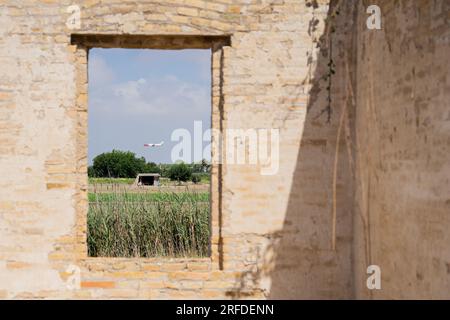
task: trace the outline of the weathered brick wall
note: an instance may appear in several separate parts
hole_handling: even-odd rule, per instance
[[[80,1],[81,29],[69,30],[66,26],[68,1],[2,1],[0,50],[1,68],[1,162],[0,225],[1,233],[0,296],[5,297],[162,298],[277,297],[350,297],[350,209],[344,185],[347,179],[340,175],[338,191],[342,211],[336,251],[331,250],[332,166],[335,150],[339,111],[334,114],[330,123],[321,111],[326,104],[324,85],[318,83],[326,64],[315,43],[323,31],[328,10],[327,1],[318,1],[318,6],[295,0],[250,0]],[[178,37],[192,35],[231,36],[231,46],[213,49],[213,128],[279,128],[281,162],[278,176],[261,176],[259,167],[238,165],[214,167],[213,189],[220,184],[220,192],[213,193],[213,206],[220,202],[220,209],[213,210],[212,259],[193,260],[87,258],[85,245],[86,219],[87,80],[86,71],[87,53],[82,44],[71,44],[71,35],[75,34],[145,35],[170,35]],[[69,265],[81,267],[81,288],[72,290],[67,287]],[[313,100],[308,92],[313,86],[317,91]]]
[[[448,65],[448,4],[443,0],[429,4],[403,1],[396,3],[379,0],[386,23],[382,31],[365,31],[365,3],[355,1],[330,1],[276,0],[139,0],[80,1],[81,29],[71,30],[66,27],[68,1],[0,1],[0,282],[0,298],[338,298],[367,297],[365,269],[369,262],[382,266],[384,290],[374,297],[448,296],[448,274],[448,170],[448,110],[444,107],[449,94]],[[113,35],[117,46],[137,46],[174,48],[182,46],[199,47],[213,39],[230,39],[230,45],[212,45],[212,127],[217,128],[280,128],[280,163],[278,175],[262,176],[258,166],[230,165],[214,166],[212,181],[212,258],[203,259],[137,259],[90,258],[86,256],[87,166],[87,53],[82,35]],[[71,289],[67,282],[73,272],[69,266],[81,268],[81,288]],[[323,77],[330,73],[330,60],[335,71],[330,89]],[[336,3],[341,3],[340,15],[330,17]],[[93,38],[104,46],[112,46],[105,37]],[[332,24],[337,32],[329,32]]]
[[[430,1],[370,1],[370,3],[380,5],[383,17],[381,31],[363,29],[359,32],[357,44],[357,107],[356,132],[357,154],[355,218],[355,280],[356,296],[360,298],[450,298],[450,203],[449,199],[450,181],[450,76],[450,2],[442,0]],[[382,289],[369,292],[365,286],[366,269],[369,264],[380,265],[382,273]],[[359,22],[364,25],[366,17],[360,8]]]

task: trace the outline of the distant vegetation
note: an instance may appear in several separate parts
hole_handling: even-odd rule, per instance
[[[116,178],[135,178],[138,173],[159,173],[160,171],[159,167],[154,163],[147,163],[144,157],[138,158],[133,152],[114,150],[111,152],[103,153],[97,156],[93,160],[93,166],[89,167],[88,174],[91,177]]]
[[[179,163],[171,166],[168,171],[168,176],[172,181],[176,181],[181,182],[181,181],[185,182],[191,179],[192,175],[192,169],[185,164],[183,163]]]
[[[93,165],[88,168],[88,174],[90,181],[98,183],[107,183],[106,179],[115,178],[123,178],[113,182],[129,184],[135,181],[126,179],[134,179],[138,173],[159,173],[163,177],[169,178],[170,180],[180,182],[193,181],[194,183],[205,182],[209,182],[210,165],[206,160],[196,163],[187,164],[183,163],[167,164],[157,164],[153,162],[146,162],[145,157],[138,158],[134,153],[127,151],[114,150],[111,152],[103,153],[97,156],[93,160]],[[101,180],[103,178],[106,180]]]
[[[192,175],[191,179],[194,184],[200,183],[202,179],[201,180],[201,175],[199,174],[192,174]]]
[[[135,180],[135,178],[110,178],[92,177],[90,175],[89,180],[89,184],[93,184],[91,185],[98,184],[111,184],[128,185],[133,184]]]
[[[157,164],[138,157],[132,152],[113,150],[114,151],[101,154],[94,158],[93,165],[88,168],[89,182],[89,208],[87,218],[87,240],[89,256],[102,257],[204,257],[209,255],[210,223],[210,195],[207,186],[194,186],[182,183],[191,181],[195,184],[210,184],[210,164],[204,160],[198,163]],[[160,173],[159,187],[148,189],[132,186],[138,173]]]

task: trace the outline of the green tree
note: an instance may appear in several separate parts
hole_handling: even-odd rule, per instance
[[[179,163],[171,165],[168,171],[168,177],[173,181],[179,181],[177,182],[183,181],[183,182],[187,181],[191,178],[192,174],[192,170],[190,167],[183,163]]]
[[[146,162],[143,157],[137,158],[135,154],[129,151],[125,152],[125,151],[114,150],[111,152],[103,153],[95,157],[93,161],[93,174],[97,177],[126,178],[134,178],[139,173],[143,172],[146,168]]]
[[[168,178],[169,176],[169,170],[172,165],[168,164],[165,164],[161,163],[160,165],[159,163],[160,172],[161,176],[165,178]]]
[[[88,177],[96,177],[94,168],[92,167],[94,166],[88,166]]]
[[[143,173],[161,173],[161,169],[160,168],[157,164],[153,162],[150,162],[146,164]]]
[[[201,161],[192,163],[191,166],[194,173],[205,173],[210,171],[210,168],[211,166],[207,160],[203,159]]]
[[[202,172],[210,172],[211,164],[207,161],[204,159],[202,159],[201,164],[202,170],[201,168]]]
[[[198,173],[202,172],[202,168],[201,163],[193,163],[189,166],[191,166],[193,173]]]
[[[200,174],[196,173],[195,173],[193,174],[192,175],[191,181],[195,184],[197,184],[201,181],[201,177]]]

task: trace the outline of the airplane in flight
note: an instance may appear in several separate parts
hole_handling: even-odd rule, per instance
[[[164,143],[164,141],[159,142],[161,143],[154,143],[144,144],[144,147],[159,147],[163,145]]]

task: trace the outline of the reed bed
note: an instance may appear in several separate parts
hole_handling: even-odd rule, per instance
[[[117,192],[113,193],[89,193],[88,232],[87,236],[88,252],[89,256],[97,257],[204,257],[209,255],[210,224],[209,219],[210,214],[209,193],[144,193]]]

